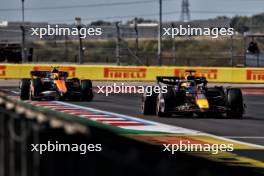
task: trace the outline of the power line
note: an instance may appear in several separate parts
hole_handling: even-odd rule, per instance
[[[82,19],[87,21],[94,20],[102,20],[117,19],[126,18],[143,17],[151,17],[159,15],[159,13],[147,13],[145,14],[138,14],[132,15],[116,16],[98,17],[86,18],[82,18]],[[238,12],[230,11],[192,11],[193,14],[234,14],[232,15],[241,14],[247,14],[252,13],[254,12],[244,11],[236,11]],[[163,15],[169,15],[178,14],[182,12],[180,11],[170,11],[168,12],[164,12]],[[57,22],[67,22],[74,21],[74,19],[65,19],[63,20],[50,20],[48,21]]]
[[[24,9],[30,11],[39,10],[53,10],[64,9],[81,8],[89,8],[100,7],[117,6],[140,4],[143,4],[157,2],[157,0],[139,0],[137,1],[119,2],[108,3],[104,3],[88,4],[78,5],[64,6],[60,6],[54,7],[55,6],[38,7],[26,8]],[[19,11],[22,9],[18,8],[3,8],[5,9],[0,9],[0,11]],[[166,1],[173,1],[171,0],[163,0]]]

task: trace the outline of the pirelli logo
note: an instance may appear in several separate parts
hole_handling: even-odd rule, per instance
[[[59,72],[60,71],[68,72],[70,78],[71,77],[75,77],[76,75],[76,69],[75,67],[67,66],[60,66],[59,68]],[[49,66],[34,66],[33,69],[33,71],[50,71],[52,68]]]
[[[6,66],[2,65],[0,65],[0,76],[5,76],[6,74]]]
[[[145,68],[104,68],[104,78],[124,78],[128,79],[141,78],[146,78],[147,69]]]
[[[264,81],[264,70],[247,70],[246,73],[246,79],[249,80]]]
[[[216,69],[195,69],[196,73],[195,71],[195,76],[202,77],[206,77],[208,79],[213,80],[217,80],[218,78],[218,70]],[[185,72],[189,69],[175,69],[175,76],[184,77],[188,75],[190,73]]]

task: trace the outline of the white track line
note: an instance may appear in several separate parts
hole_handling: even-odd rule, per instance
[[[264,136],[222,136],[222,137],[234,139],[264,139]]]
[[[246,145],[262,149],[264,149],[264,146],[256,144],[248,143],[249,142],[244,142],[228,138],[214,135],[213,134],[205,133],[195,130],[193,130],[176,126],[169,125],[157,122],[149,121],[150,120],[145,120],[130,116],[116,113],[105,111],[93,108],[81,106],[69,103],[56,101],[57,103],[70,106],[77,107],[81,109],[85,109],[89,111],[92,111],[106,114],[119,117],[137,121],[153,125],[158,127],[161,131],[162,132],[166,132],[179,134],[180,131],[180,133],[185,132],[185,134],[194,135],[199,135],[203,136],[204,135],[208,136],[222,140],[228,141],[232,143],[236,143],[244,145]],[[136,129],[139,129],[144,128],[141,130],[146,130],[155,131],[154,128],[148,127],[151,129],[140,127]],[[164,127],[168,129],[169,130],[164,130]]]
[[[124,120],[126,119],[120,118],[98,118],[94,117],[96,118],[93,117],[88,119],[95,120],[95,121],[98,120],[111,120],[109,121],[114,120]],[[126,121],[126,122],[127,122],[128,121]]]

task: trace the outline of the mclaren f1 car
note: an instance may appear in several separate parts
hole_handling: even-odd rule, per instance
[[[42,71],[30,71],[31,79],[25,78],[21,79],[20,84],[20,100],[41,100],[43,99],[48,100],[73,100],[92,101],[93,97],[92,84],[91,80],[86,79],[82,80],[77,78],[73,78],[69,79],[68,76],[68,72],[60,71],[55,66],[52,70]]]
[[[174,77],[157,77],[157,82],[159,86],[166,86],[167,90],[166,93],[154,93],[149,96],[147,94],[143,94],[142,99],[141,110],[143,114],[148,115],[156,115],[160,117],[170,116],[174,114],[178,114],[191,117],[195,114],[201,117],[212,116],[214,117],[226,115],[229,118],[242,118],[245,110],[245,107],[241,90],[238,88],[224,88],[221,86],[208,87],[207,84],[208,82],[205,77],[198,77],[193,75],[194,71],[190,70],[188,75],[186,78]]]

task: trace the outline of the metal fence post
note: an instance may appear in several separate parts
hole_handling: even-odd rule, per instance
[[[117,36],[116,41],[116,64],[119,65],[120,65],[120,31],[119,22],[116,22],[116,30],[117,34],[116,38]]]
[[[5,148],[4,143],[5,137],[4,139],[5,134],[4,125],[4,117],[1,106],[0,109],[0,176],[4,176],[5,174],[5,160],[4,162],[5,150],[4,152]]]

